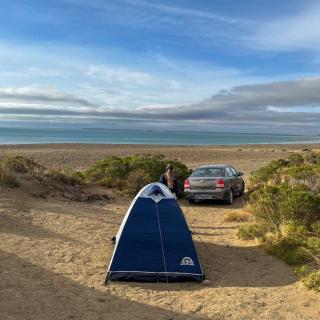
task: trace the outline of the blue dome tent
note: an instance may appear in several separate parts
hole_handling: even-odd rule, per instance
[[[112,258],[109,266],[106,281],[126,281],[159,282],[198,281],[202,281],[204,277],[191,235],[183,213],[175,197],[165,185],[158,183],[151,183],[143,188],[136,196],[128,210],[119,229],[116,239],[116,243]]]

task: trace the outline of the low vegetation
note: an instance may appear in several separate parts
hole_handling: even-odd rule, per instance
[[[26,179],[32,179],[32,178],[53,183],[69,185],[81,184],[83,180],[82,179],[80,173],[74,173],[66,172],[62,170],[52,169],[48,169],[36,163],[32,160],[21,156],[10,155],[6,155],[0,158],[0,185],[4,186],[13,187],[19,187],[21,180]]]
[[[191,172],[185,164],[177,160],[168,160],[162,155],[133,155],[135,156],[121,157],[111,156],[99,161],[95,163],[82,173],[82,176],[85,180],[95,182],[101,185],[125,192],[131,195],[134,195],[145,185],[152,182],[159,181],[159,177],[164,171],[167,164],[170,163],[173,167],[178,179],[180,190],[183,191],[183,184],[185,179],[189,176]]]
[[[36,163],[32,160],[21,156],[13,155],[5,155],[0,158],[0,186],[10,188],[19,188],[35,196],[47,197],[49,195],[59,194],[63,196],[69,194],[74,194],[74,191],[79,189],[78,187],[83,184],[83,179],[79,173],[67,172],[63,170],[52,169],[48,169]]]
[[[277,256],[290,265],[295,266],[296,274],[307,287],[320,291],[320,154],[307,150],[303,153],[293,153],[286,159],[276,160],[254,172],[250,180],[249,189],[250,197],[247,210],[252,214],[252,221],[241,226],[238,231],[238,236],[242,239],[258,239],[268,252]]]
[[[227,213],[224,217],[224,221],[227,222],[247,222],[250,218],[250,214],[247,212],[249,211],[232,211],[234,212]]]
[[[0,185],[12,188],[20,186],[19,176],[27,174],[30,175],[31,172],[34,172],[37,167],[37,165],[30,160],[20,156],[15,156],[5,155],[0,160]]]
[[[28,189],[33,194],[40,194],[44,196],[48,193],[56,191],[63,195],[69,194],[74,194],[74,189],[85,184],[96,183],[99,185],[132,195],[134,195],[145,185],[152,182],[159,181],[159,177],[164,171],[167,164],[169,163],[173,166],[178,179],[181,191],[183,191],[183,184],[185,179],[190,175],[191,171],[184,164],[177,160],[168,160],[162,155],[137,155],[126,157],[118,157],[112,156],[96,162],[87,169],[81,172],[71,172],[63,170],[53,169],[49,169],[36,163],[32,160],[21,156],[13,155],[5,155],[0,158],[0,186],[14,188]],[[78,197],[74,195],[70,198]]]

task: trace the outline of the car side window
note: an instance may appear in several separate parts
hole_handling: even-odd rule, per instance
[[[233,174],[230,168],[228,167],[226,167],[226,170],[225,168],[227,176],[229,176],[229,177],[233,176]]]
[[[232,167],[230,167],[231,171],[232,171],[233,175],[238,176],[238,174],[236,170]]]

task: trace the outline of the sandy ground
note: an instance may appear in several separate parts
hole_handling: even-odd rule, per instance
[[[273,159],[283,157],[294,151],[300,151],[306,149],[320,150],[320,144],[280,145],[250,145],[228,146],[172,146],[150,145],[105,145],[83,144],[52,144],[40,145],[0,145],[0,155],[4,153],[9,153],[20,154],[31,158],[40,163],[49,167],[60,167],[74,169],[83,169],[90,165],[95,161],[111,155],[121,156],[125,156],[137,154],[162,154],[170,158],[175,158],[181,160],[193,169],[200,164],[213,163],[227,163],[235,165],[238,169],[248,173]]]
[[[320,319],[320,295],[306,289],[297,280],[290,267],[274,257],[268,255],[253,242],[241,242],[236,237],[237,223],[225,223],[222,218],[229,212],[243,210],[243,201],[239,198],[232,207],[216,203],[203,203],[190,206],[184,201],[180,202],[188,221],[206,277],[211,283],[207,286],[196,283],[164,284],[114,283],[102,286],[106,271],[113,249],[110,239],[115,234],[132,199],[108,193],[114,197],[110,200],[91,203],[80,203],[59,199],[38,199],[17,190],[0,190],[0,320],[18,320],[73,319],[85,320],[106,319],[256,319],[299,319]],[[292,149],[281,146],[239,151],[231,148],[208,149],[206,154],[204,147],[175,149],[162,147],[161,152],[181,158],[192,166],[202,163],[199,159],[205,158],[205,162],[229,162],[246,173],[260,166],[266,161],[284,154]],[[41,147],[11,147],[10,152],[19,152],[30,155],[44,163],[65,164],[79,168],[106,154],[128,154],[137,150],[144,152],[146,147],[112,147],[90,146],[89,150],[78,146],[70,148],[59,146]]]

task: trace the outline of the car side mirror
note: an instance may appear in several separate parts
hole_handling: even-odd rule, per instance
[[[238,176],[243,176],[243,173],[242,172],[238,172]]]

